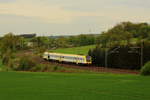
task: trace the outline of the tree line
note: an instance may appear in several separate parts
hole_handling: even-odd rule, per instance
[[[27,38],[22,36],[15,35],[13,33],[9,33],[5,35],[3,37],[0,37],[0,61],[2,61],[3,64],[9,68],[12,69],[18,70],[18,69],[21,70],[20,68],[23,68],[24,71],[24,67],[22,65],[24,65],[24,64],[31,64],[32,65],[32,62],[29,62],[29,60],[25,60],[25,61],[28,61],[27,63],[26,62],[25,63],[23,58],[24,58],[24,55],[20,55],[23,56],[23,57],[20,57],[20,56],[16,56],[19,52],[29,51],[29,52],[31,51],[37,55],[42,55],[44,51],[45,52],[46,50],[57,49],[57,48],[69,48],[69,47],[84,46],[84,45],[92,45],[92,44],[95,44],[95,39],[96,39],[96,36],[95,35],[78,35],[78,36],[69,36],[69,37],[63,37],[62,35],[61,37],[58,38],[48,37],[48,36],[37,36],[37,37]],[[19,68],[17,66],[20,66]],[[28,58],[25,58],[28,59]]]
[[[61,48],[65,48],[82,46],[91,45],[97,45],[96,48],[89,50],[89,55],[92,56],[93,63],[96,65],[102,66],[106,66],[106,50],[108,54],[107,59],[109,60],[107,61],[108,65],[107,67],[115,67],[120,68],[118,67],[126,68],[137,66],[135,69],[141,67],[139,62],[140,58],[141,55],[137,54],[128,53],[127,51],[135,52],[141,52],[141,45],[142,41],[144,41],[143,50],[143,55],[147,58],[143,58],[143,63],[145,63],[149,60],[150,35],[150,25],[147,23],[138,23],[126,22],[122,22],[107,31],[103,32],[100,34],[83,34],[75,36],[63,36],[56,38],[45,36],[39,36],[31,38],[26,38],[21,36],[17,36],[12,33],[9,33],[4,36],[0,38],[0,56],[3,62],[11,66],[11,57],[13,60],[13,53],[23,50],[31,50],[38,53],[42,53],[46,50]],[[116,47],[120,47],[116,52],[112,53],[109,52],[113,51]],[[127,61],[129,57],[133,59],[132,63],[134,64],[130,64],[131,60]],[[137,48],[135,49],[130,49],[132,48]],[[133,69],[135,68],[130,68]]]
[[[98,44],[97,44],[96,48],[89,50],[89,55],[92,56],[93,63],[100,66],[110,67],[117,68],[137,69],[140,69],[144,64],[150,60],[150,25],[147,23],[135,23],[127,22],[123,22],[119,24],[118,24],[112,28],[105,32],[102,32],[102,34],[100,34],[97,40]]]

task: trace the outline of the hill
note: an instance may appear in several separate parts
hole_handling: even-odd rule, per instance
[[[89,50],[90,49],[95,47],[95,45],[91,45],[87,46],[76,47],[70,48],[64,48],[53,50],[50,51],[53,52],[60,53],[73,54],[78,54],[87,55],[87,54]]]

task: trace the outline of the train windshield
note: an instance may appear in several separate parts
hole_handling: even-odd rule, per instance
[[[44,56],[48,56],[48,53],[46,52],[42,55]]]
[[[91,62],[91,57],[89,56],[86,57],[87,62]]]

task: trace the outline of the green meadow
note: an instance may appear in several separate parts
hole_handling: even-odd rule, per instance
[[[150,77],[145,77],[137,75],[130,75],[108,74],[102,74],[74,73],[41,73],[21,72],[0,72],[0,100],[149,100],[150,98]]]
[[[76,47],[70,48],[62,48],[50,51],[53,52],[61,53],[72,54],[78,54],[87,55],[90,48],[91,49],[95,47],[95,45],[91,45],[87,46]]]

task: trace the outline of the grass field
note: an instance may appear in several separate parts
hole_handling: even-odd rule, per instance
[[[71,54],[80,54],[87,55],[87,54],[89,50],[90,49],[95,47],[95,45],[91,45],[87,46],[78,47],[68,48],[64,48],[60,49],[52,50],[52,52],[62,53]]]
[[[59,73],[41,73],[19,72],[0,72],[0,99],[3,100],[149,100],[150,98],[150,77],[144,77],[136,75],[124,75],[102,74],[79,74]]]

